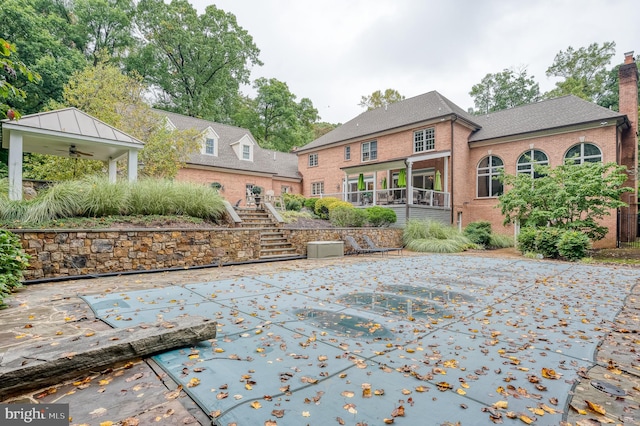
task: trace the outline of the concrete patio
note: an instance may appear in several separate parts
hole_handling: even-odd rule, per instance
[[[603,423],[637,424],[640,395],[639,318],[639,269],[511,258],[458,255],[411,254],[401,257],[372,256],[298,261],[92,279],[33,285],[16,294],[8,309],[0,312],[0,356],[25,342],[52,344],[61,336],[82,338],[93,330],[170,320],[191,315],[207,316],[219,323],[217,339],[90,375],[51,389],[30,393],[15,400],[69,403],[73,424],[96,424],[136,419],[141,424],[270,424],[285,425],[318,424],[417,424],[422,425],[515,423],[530,422],[537,425],[577,424],[594,419]]]

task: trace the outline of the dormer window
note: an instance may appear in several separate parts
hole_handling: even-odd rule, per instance
[[[205,154],[210,155],[215,155],[215,139],[211,138],[207,138],[205,142]]]
[[[247,145],[242,145],[242,159],[245,160],[251,160],[251,146]]]
[[[218,146],[220,139],[218,134],[209,126],[202,134],[202,139],[200,151],[201,154],[209,156],[218,156]]]

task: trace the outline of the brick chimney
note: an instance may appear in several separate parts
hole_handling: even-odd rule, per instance
[[[635,192],[623,194],[623,201],[628,203],[630,207],[619,209],[622,214],[620,223],[619,236],[621,241],[635,241],[637,233],[636,227],[638,222],[630,216],[638,213],[637,197],[638,165],[638,68],[634,58],[634,51],[625,53],[624,64],[619,67],[619,112],[626,115],[630,123],[630,128],[622,130],[619,150],[619,158],[620,164],[626,166],[628,171],[628,178],[624,185],[634,188]],[[627,221],[636,223],[626,223]]]

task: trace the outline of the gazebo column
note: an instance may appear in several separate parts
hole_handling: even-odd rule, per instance
[[[9,135],[9,154],[8,158],[9,186],[9,200],[22,200],[22,195],[23,191],[22,188],[23,138],[23,134],[13,131]]]
[[[129,182],[134,182],[137,180],[138,156],[138,150],[130,149],[128,153],[128,178]]]
[[[109,182],[112,183],[116,183],[117,179],[117,159],[109,158],[108,167],[108,172]]]

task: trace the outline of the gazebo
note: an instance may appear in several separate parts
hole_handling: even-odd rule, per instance
[[[75,108],[63,109],[24,116],[17,120],[2,120],[2,147],[9,150],[8,162],[9,176],[9,199],[14,200],[22,200],[22,175],[23,153],[28,152],[75,158],[83,158],[108,162],[109,181],[116,182],[117,160],[127,157],[128,181],[135,181],[137,177],[137,162],[138,153],[144,146],[143,142]]]

